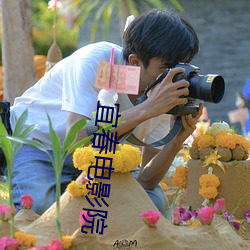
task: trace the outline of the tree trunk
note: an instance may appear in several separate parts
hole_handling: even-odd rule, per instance
[[[34,84],[36,79],[35,74],[34,59],[34,51],[32,41],[32,9],[31,4],[32,0],[1,0],[2,6],[2,24],[3,28],[2,39],[2,54],[4,73],[4,94],[3,99],[10,102],[12,104],[15,97],[20,96],[26,89]]]

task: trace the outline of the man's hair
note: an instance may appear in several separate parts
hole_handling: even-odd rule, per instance
[[[172,67],[181,62],[190,62],[199,51],[199,40],[195,31],[191,24],[186,20],[178,15],[165,10],[160,10],[154,9],[137,17],[129,24],[124,33],[123,38],[123,55],[127,64],[128,62],[128,58],[130,54],[136,54],[142,61],[145,68],[148,67],[150,59],[155,58],[153,57],[161,58],[166,67]]]

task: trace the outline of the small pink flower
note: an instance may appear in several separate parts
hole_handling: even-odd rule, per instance
[[[0,249],[2,250],[6,249],[11,250],[16,250],[18,247],[19,246],[19,242],[15,239],[9,238],[11,237],[7,237],[3,236],[5,237],[0,238]]]
[[[32,207],[33,201],[32,197],[28,194],[24,194],[21,198],[21,207],[24,209],[30,209]]]
[[[183,221],[182,220],[180,213],[180,210],[177,208],[173,210],[171,218],[171,222],[175,225],[181,225],[179,224]]]
[[[215,213],[216,213],[220,215],[225,211],[225,199],[223,198],[219,198],[218,200],[217,198],[215,205],[214,204],[214,209]]]
[[[63,245],[61,241],[57,239],[54,239],[53,241],[52,239],[49,245],[46,245],[46,250],[63,250]]]
[[[211,225],[212,221],[214,217],[214,211],[213,207],[204,207],[199,210],[197,218],[198,218],[201,223],[207,225]]]
[[[82,185],[83,185],[89,181],[86,177],[83,177],[81,183],[82,181]]]
[[[9,220],[11,216],[10,211],[10,206],[6,205],[4,205],[0,204],[0,220],[3,221],[7,221]],[[14,213],[16,210],[14,206],[14,208]]]
[[[79,221],[79,222],[81,226],[84,225],[88,225],[92,224],[90,222],[92,221],[92,217],[89,215],[91,215],[94,213],[91,211],[84,210],[80,212]]]
[[[29,250],[62,250],[64,249],[63,244],[60,240],[56,239],[52,240],[51,240],[50,244],[46,245],[47,246],[43,246],[37,247],[29,248]]]
[[[149,225],[150,226],[155,226],[159,219],[162,215],[161,212],[157,212],[152,210],[148,210],[142,213],[140,213],[140,217],[142,217],[145,224]]]
[[[48,3],[48,8],[52,10],[52,11],[56,10],[56,9],[61,7],[61,3],[60,0],[50,0]]]

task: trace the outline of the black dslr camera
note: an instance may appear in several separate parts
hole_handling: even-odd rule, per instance
[[[176,74],[173,79],[173,82],[176,82],[182,79],[186,79],[190,83],[189,90],[189,95],[184,98],[188,98],[188,103],[184,105],[178,105],[166,113],[181,116],[191,114],[197,114],[198,110],[198,106],[194,104],[195,100],[193,99],[198,99],[203,100],[207,102],[214,103],[219,103],[222,99],[224,95],[225,87],[225,83],[223,77],[217,74],[199,75],[200,69],[193,65],[185,63],[179,63],[174,67],[180,67],[185,69],[185,72]],[[168,69],[162,73],[156,80],[156,81],[146,88],[142,96],[138,97],[135,102],[135,106],[143,102],[148,98],[147,95],[148,91],[152,89],[156,85],[162,81],[165,78],[169,71]]]

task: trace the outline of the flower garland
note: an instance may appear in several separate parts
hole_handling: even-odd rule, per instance
[[[178,187],[183,189],[187,188],[188,171],[188,168],[182,165],[176,167],[176,171],[172,177],[173,184]]]
[[[250,142],[248,139],[232,130],[227,123],[223,122],[218,123],[214,123],[200,136],[195,138],[191,146],[190,151],[191,158],[196,159],[204,159],[203,152],[207,155],[213,150],[218,152],[221,159],[220,160],[227,162],[231,160],[243,160],[247,159],[250,148]],[[224,149],[224,152],[221,150]],[[237,149],[237,153],[235,152]]]
[[[199,194],[205,199],[203,203],[202,202],[202,206],[207,206],[209,202],[210,199],[213,199],[217,197],[218,193],[217,189],[220,184],[220,181],[218,177],[212,173],[214,168],[210,167],[208,169],[208,174],[204,174],[200,176],[199,181],[200,185]]]
[[[100,153],[91,146],[84,147],[78,148],[74,151],[73,157],[73,161],[74,167],[78,169],[83,171],[85,175],[79,182],[73,181],[68,185],[67,189],[71,196],[73,197],[86,196],[89,192],[92,186],[98,184],[98,179],[91,180],[87,179],[86,174],[88,172],[94,176],[95,171],[97,170],[97,175],[101,175],[101,173],[102,169],[88,168],[96,162],[96,157],[100,156],[98,157],[104,156],[113,159],[112,164],[112,168],[114,168],[113,172],[118,172],[123,173],[128,172],[136,167],[140,165],[142,157],[139,149],[133,146],[126,144],[122,145],[117,145],[117,150],[116,148],[115,154],[112,152],[105,152],[104,150]],[[87,197],[91,199],[97,196],[91,194]],[[108,167],[107,163],[105,161],[105,167]]]
[[[79,148],[76,149],[73,155],[73,163],[75,167],[76,168],[83,171],[88,172],[88,169],[90,165],[95,163],[96,162],[95,157],[106,157],[111,158],[113,159],[112,166],[114,172],[118,172],[123,173],[128,172],[133,169],[137,166],[139,166],[141,162],[141,154],[138,148],[132,146],[127,144],[123,144],[125,145],[117,145],[117,149],[113,155],[113,152],[107,152],[107,154],[104,150],[100,153],[91,146]],[[92,174],[94,174],[95,169],[89,171]],[[104,167],[108,167],[108,164],[107,166]]]
[[[27,247],[35,246],[36,244],[36,237],[33,235],[24,233],[20,231],[16,231],[14,235],[15,235],[15,239],[19,242],[21,246],[29,246]]]

